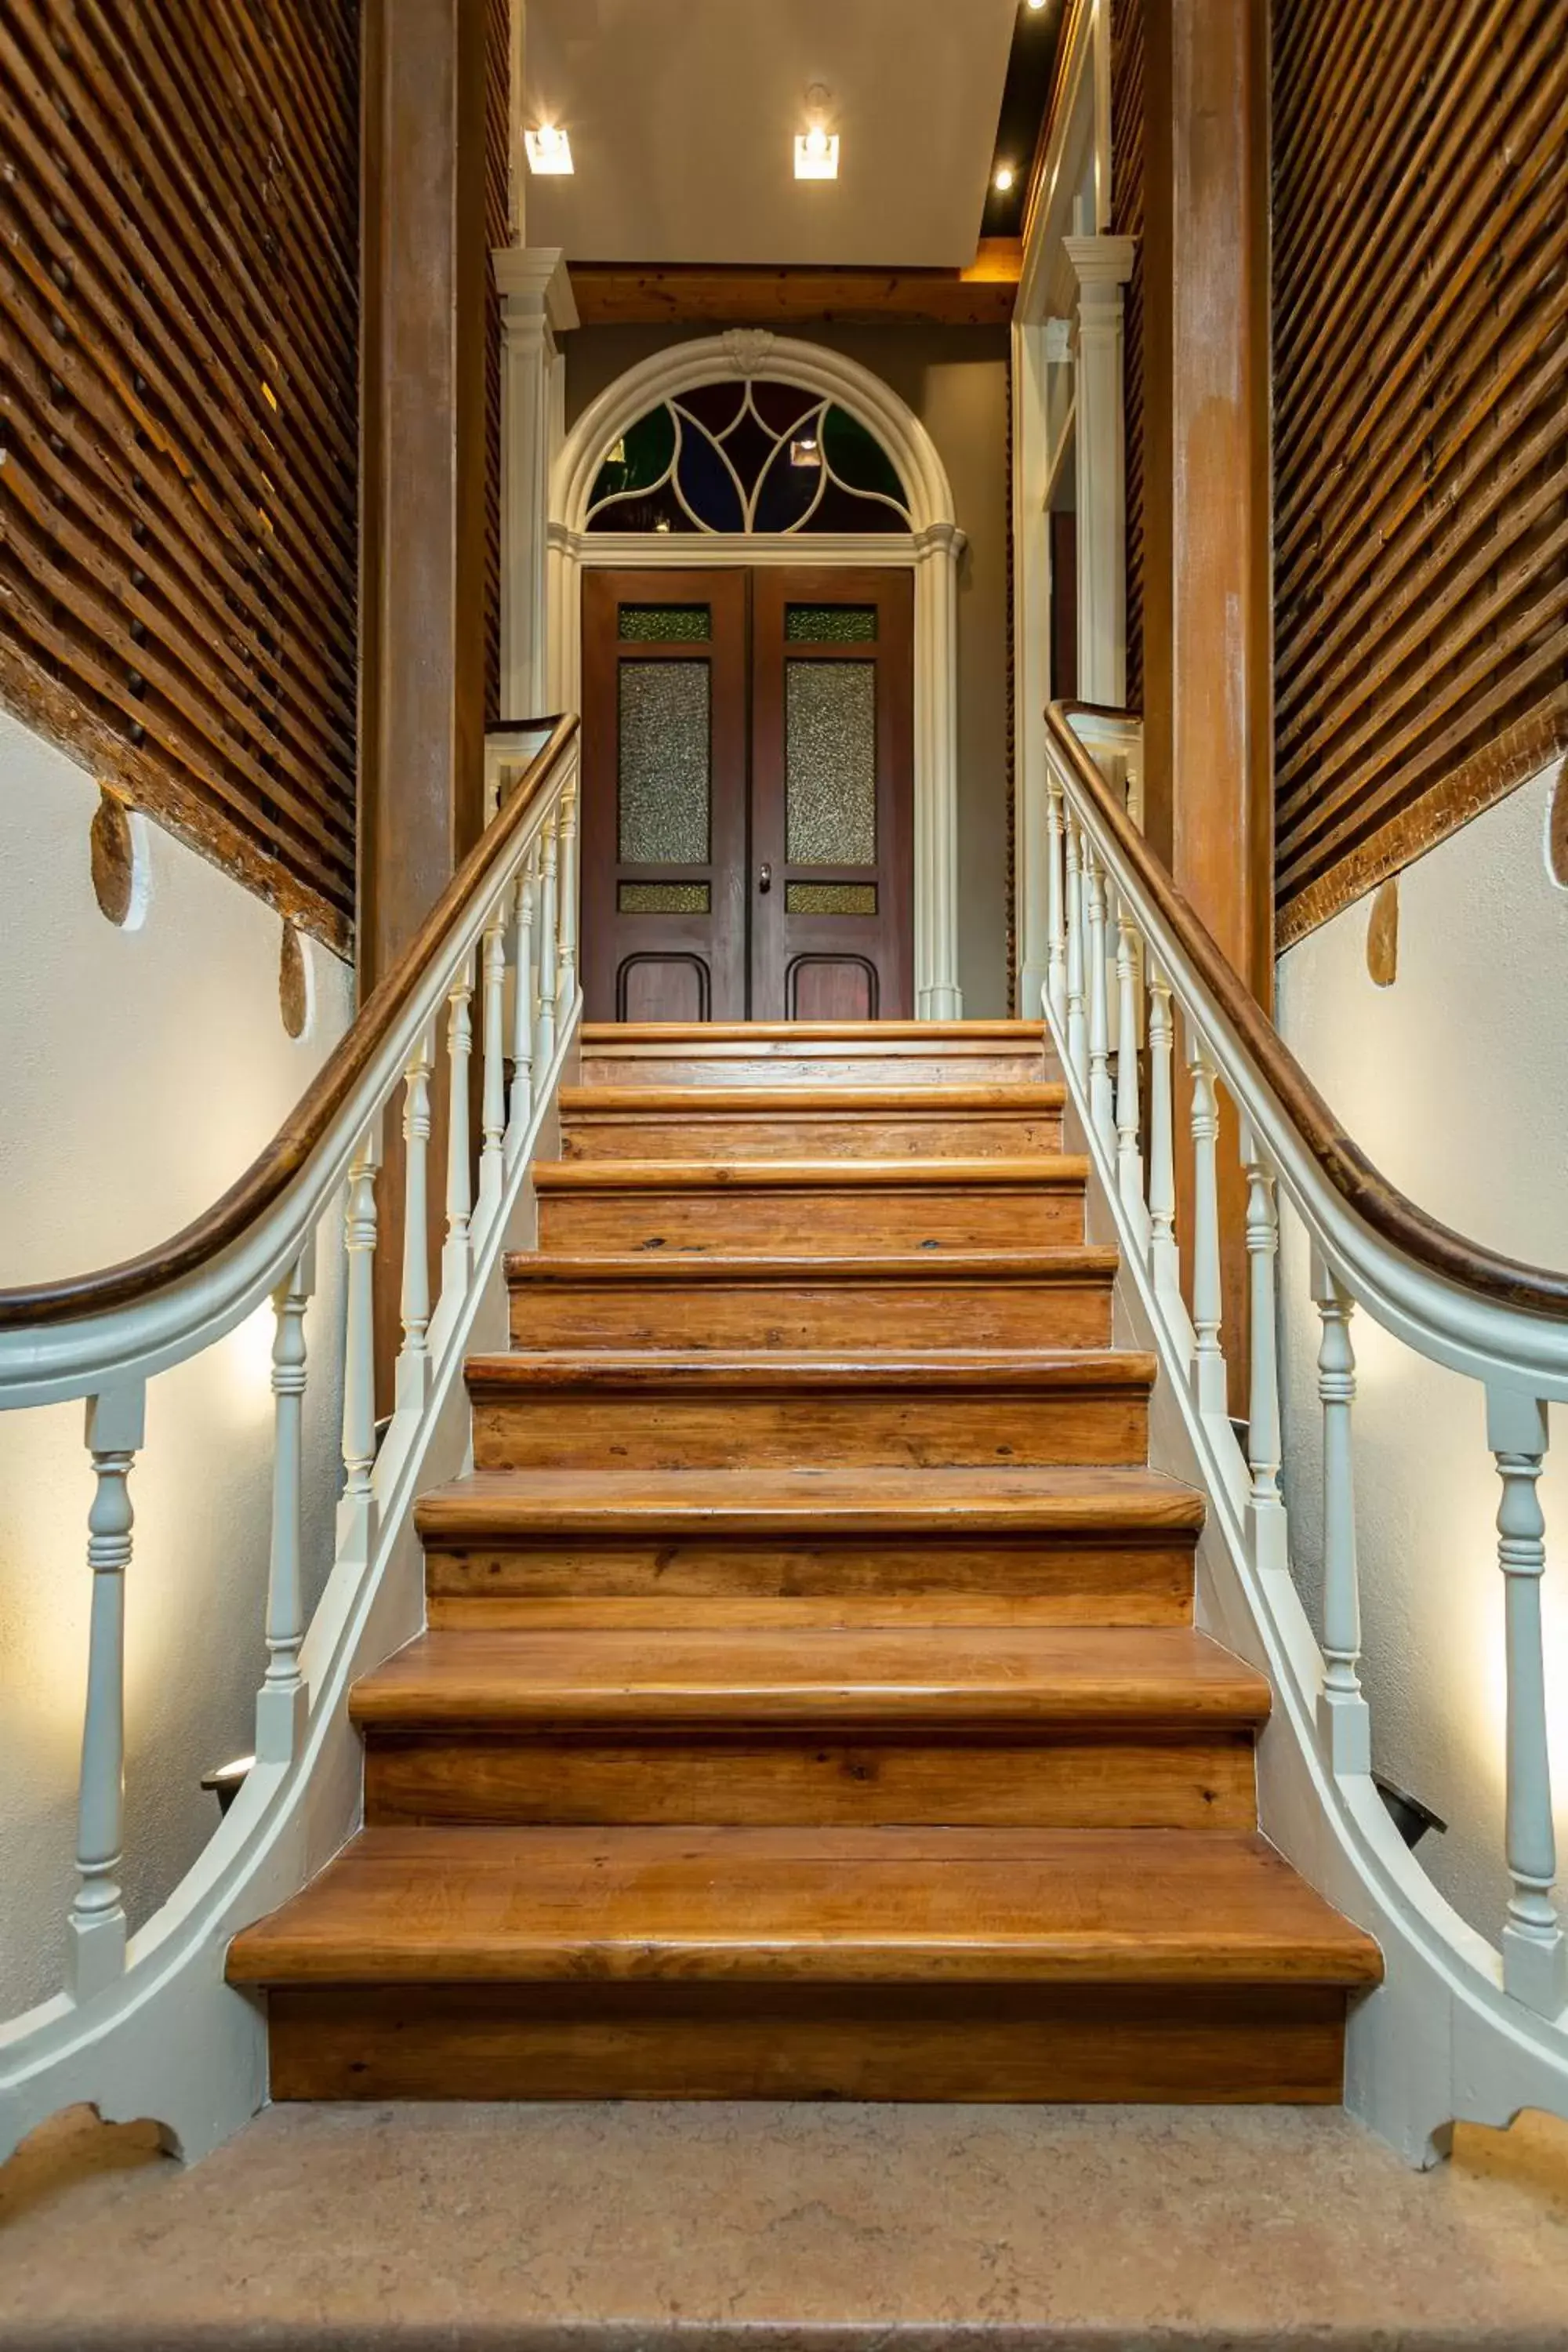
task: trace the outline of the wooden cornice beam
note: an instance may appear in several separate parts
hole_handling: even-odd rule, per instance
[[[738,325],[816,321],[841,324],[1005,325],[1011,320],[1023,256],[1020,240],[987,238],[982,242],[973,267],[964,270],[637,264],[574,263],[569,273],[582,326],[693,321]]]

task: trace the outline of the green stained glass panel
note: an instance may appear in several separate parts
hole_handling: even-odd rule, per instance
[[[617,887],[617,911],[624,913],[668,914],[685,913],[706,914],[710,911],[710,886],[704,882],[622,882]]]
[[[904,489],[887,454],[864,425],[839,406],[830,404],[825,412],[822,428],[822,446],[829,469],[845,485],[853,490],[877,492],[893,500],[907,511],[908,503]]]
[[[876,813],[876,666],[871,662],[790,660],[785,663],[785,780],[787,857],[793,866],[873,866],[877,861]]]
[[[876,605],[814,605],[791,604],[785,606],[785,640],[799,643],[875,643],[878,634],[878,614]]]
[[[706,865],[710,855],[710,666],[706,660],[624,660],[619,667],[618,787],[618,859],[626,865]]]
[[[605,457],[594,485],[590,499],[590,509],[605,499],[655,487],[668,470],[674,456],[676,429],[672,412],[662,404],[633,425]]]
[[[622,642],[708,642],[711,636],[711,608],[706,604],[621,604],[618,608],[617,634]]]
[[[789,882],[786,886],[786,910],[789,914],[838,916],[874,916],[878,909],[878,892],[875,884],[854,884]]]

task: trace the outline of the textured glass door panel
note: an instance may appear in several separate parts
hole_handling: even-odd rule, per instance
[[[709,914],[711,910],[711,886],[706,882],[621,881],[617,888],[617,910],[624,914]]]
[[[623,660],[619,667],[618,791],[618,856],[621,864],[706,865],[710,857],[710,677],[707,660]]]
[[[877,884],[790,882],[785,887],[786,913],[803,915],[868,917],[878,913],[878,892]]]
[[[791,865],[868,866],[877,863],[877,774],[876,666],[869,661],[785,661],[784,763],[786,855]]]
[[[876,605],[819,604],[790,604],[785,608],[785,637],[787,642],[826,644],[853,642],[874,643],[877,638],[878,614]]]
[[[618,609],[618,631],[620,642],[709,642],[711,637],[711,608],[707,604],[642,604],[621,603]]]

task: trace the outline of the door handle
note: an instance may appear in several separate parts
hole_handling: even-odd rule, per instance
[[[758,887],[761,894],[766,894],[771,890],[773,877],[771,863],[763,861],[760,866],[758,877]]]

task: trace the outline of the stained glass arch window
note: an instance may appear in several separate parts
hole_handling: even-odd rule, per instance
[[[651,532],[695,535],[865,533],[906,533],[911,529],[910,497],[887,451],[864,424],[829,395],[771,379],[731,378],[693,385],[658,403],[620,436],[603,457],[589,496],[586,528],[591,532]]]

